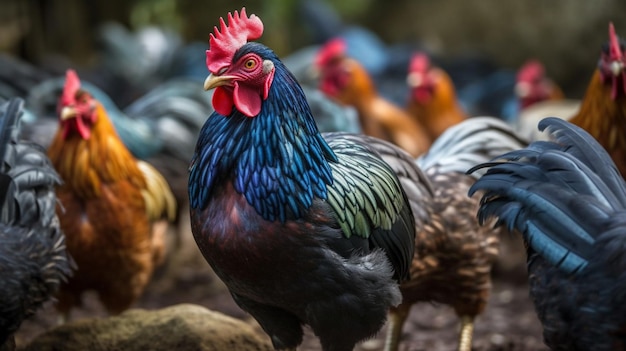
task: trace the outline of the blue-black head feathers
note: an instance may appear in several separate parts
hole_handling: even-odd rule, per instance
[[[227,117],[214,112],[207,120],[200,133],[190,168],[189,191],[191,208],[202,209],[206,207],[216,186],[232,181],[234,187],[263,218],[269,221],[295,219],[300,218],[312,204],[314,198],[326,199],[327,186],[333,182],[332,174],[329,162],[337,162],[336,156],[318,131],[302,88],[272,50],[259,43],[247,43],[234,54],[233,61],[250,52],[256,53],[264,60],[271,60],[274,64],[275,73],[268,97],[263,103],[259,114],[251,119],[235,109]]]

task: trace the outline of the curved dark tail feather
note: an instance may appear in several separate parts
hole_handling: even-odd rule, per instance
[[[498,217],[498,225],[506,224],[509,230],[517,229],[522,232],[528,244],[546,259],[565,272],[574,273],[583,270],[596,253],[595,245],[601,234],[613,227],[615,213],[622,212],[626,207],[626,185],[609,156],[596,140],[579,127],[558,118],[546,118],[539,125],[539,129],[547,129],[554,137],[555,142],[534,142],[526,148],[507,153],[499,157],[502,161],[484,163],[472,168],[469,173],[485,167],[489,169],[470,189],[469,196],[480,190],[485,191],[478,214],[481,223],[491,216]]]
[[[626,185],[617,168],[610,156],[600,144],[599,142],[583,129],[564,120],[554,117],[544,118],[537,127],[542,131],[546,130],[555,137],[555,142],[564,146],[563,151],[568,153],[584,163],[596,174],[602,179],[603,183],[607,185],[616,195],[620,194],[619,200],[622,205],[626,207]]]

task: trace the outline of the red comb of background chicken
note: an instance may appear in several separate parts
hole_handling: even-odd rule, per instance
[[[621,50],[619,41],[618,37],[615,32],[614,26],[612,22],[610,22],[609,25],[609,38],[610,46],[609,51],[611,60],[621,60],[623,54]]]
[[[544,76],[545,71],[543,66],[540,61],[534,60],[529,60],[521,67],[517,75],[517,82],[530,82],[535,80],[539,77]]]
[[[327,42],[320,50],[317,55],[315,59],[315,64],[318,66],[324,66],[332,60],[345,55],[346,51],[346,45],[345,41],[341,38],[336,38]]]
[[[421,73],[426,73],[430,66],[430,61],[429,56],[423,53],[417,53],[412,56],[411,61],[409,67],[409,72],[416,73],[420,72]]]
[[[75,97],[76,93],[80,88],[80,81],[78,76],[76,72],[69,68],[66,72],[66,78],[64,87],[60,102],[62,106],[66,106],[75,103]]]
[[[214,27],[214,33],[210,34],[209,44],[210,49],[206,51],[206,62],[208,70],[214,74],[219,73],[221,69],[229,65],[234,54],[238,49],[249,41],[258,39],[262,36],[263,30],[263,24],[260,18],[253,14],[249,17],[247,17],[244,6],[239,14],[236,10],[234,14],[228,13],[228,26],[225,22],[223,18],[220,18],[220,28]]]

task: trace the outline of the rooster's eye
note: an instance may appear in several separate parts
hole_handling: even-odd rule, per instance
[[[256,65],[256,61],[252,59],[248,59],[244,64],[245,68],[249,69],[253,69]]]

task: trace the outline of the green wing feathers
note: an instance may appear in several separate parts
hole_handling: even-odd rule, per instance
[[[344,233],[348,237],[355,235],[368,238],[373,229],[391,230],[406,203],[405,197],[396,176],[387,164],[380,159],[372,156],[365,148],[359,145],[341,150],[330,143],[339,158],[339,163],[331,164],[335,181],[329,189],[328,202],[334,210]]]
[[[354,235],[368,239],[371,249],[381,248],[386,252],[396,272],[396,278],[400,280],[408,279],[409,267],[414,251],[416,226],[410,203],[397,175],[376,148],[372,146],[378,140],[359,135],[343,133],[327,133],[324,137],[337,156],[339,162],[331,164],[333,175],[333,184],[329,186],[327,202],[333,210],[344,235],[348,238]],[[412,164],[410,157],[407,164]]]
[[[339,155],[341,164],[333,164],[334,183],[329,189],[328,202],[336,213],[343,231],[347,237],[354,235],[369,237],[372,229],[379,228],[390,231],[404,205],[403,195],[399,188],[399,183],[385,164],[381,162],[362,162],[361,158]]]

